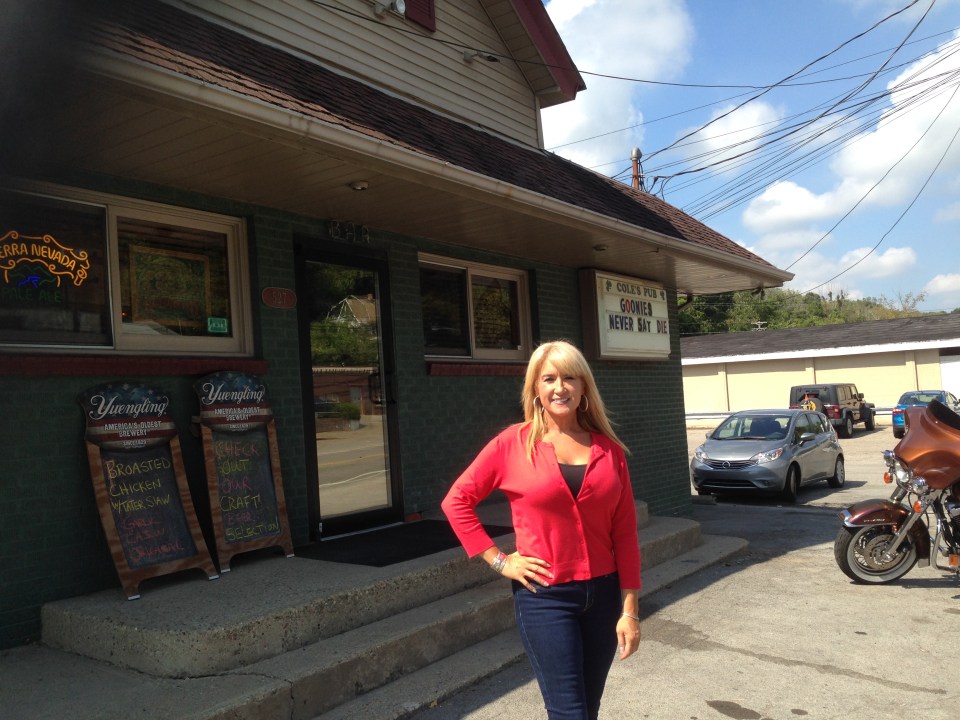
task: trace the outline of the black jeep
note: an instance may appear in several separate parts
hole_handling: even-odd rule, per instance
[[[866,430],[873,430],[875,426],[875,405],[864,401],[864,397],[852,383],[828,383],[792,386],[790,393],[790,408],[801,407],[818,411],[826,415],[841,437],[848,438],[852,436],[854,424],[862,422]]]

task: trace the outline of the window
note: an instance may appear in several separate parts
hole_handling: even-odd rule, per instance
[[[529,306],[526,276],[522,271],[484,265],[461,263],[440,257],[421,255],[420,271],[425,355],[494,360],[523,360],[530,354]]]
[[[68,346],[108,345],[111,341],[108,284],[106,280],[107,256],[105,236],[106,214],[102,206],[67,201],[54,198],[26,195],[3,191],[0,195],[0,342]]]
[[[239,294],[246,274],[243,225],[242,220],[94,193],[58,189],[56,195],[21,191],[2,191],[0,200],[0,345],[31,347],[75,347],[132,352],[192,354],[250,354],[252,336],[249,307]]]

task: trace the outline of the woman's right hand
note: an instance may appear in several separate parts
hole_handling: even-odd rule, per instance
[[[509,555],[500,574],[519,582],[528,590],[537,593],[534,582],[544,587],[548,587],[554,576],[549,570],[550,564],[543,560],[535,557],[522,556],[517,551]]]

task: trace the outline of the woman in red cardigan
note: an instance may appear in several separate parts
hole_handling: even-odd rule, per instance
[[[495,571],[512,580],[517,623],[528,656],[535,672],[550,720],[596,720],[604,685],[613,657],[625,659],[636,651],[640,638],[638,593],[641,586],[640,557],[635,504],[625,458],[625,447],[613,431],[588,363],[578,349],[564,341],[541,344],[529,360],[522,396],[525,421],[500,432],[484,448],[452,486],[441,506],[469,556],[481,556]],[[474,508],[495,489],[503,492],[510,502],[517,551],[508,555],[502,552],[484,529]]]

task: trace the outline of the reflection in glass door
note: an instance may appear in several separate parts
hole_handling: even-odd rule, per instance
[[[316,457],[315,513],[322,536],[379,524],[392,520],[397,503],[390,462],[392,409],[388,407],[385,396],[383,310],[381,302],[381,271],[367,263],[360,266],[307,261],[304,268],[303,310],[307,315],[303,341],[309,343],[311,395]]]

